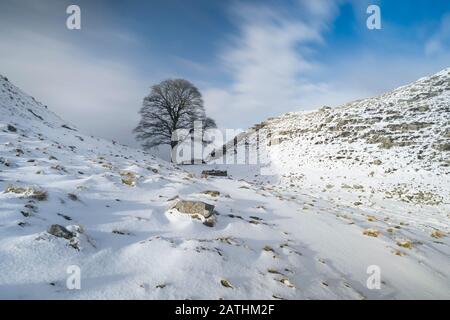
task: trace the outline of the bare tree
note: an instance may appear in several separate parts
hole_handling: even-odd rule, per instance
[[[189,132],[193,131],[195,121],[203,121],[203,127],[208,128],[215,127],[215,123],[213,119],[206,117],[202,97],[199,91],[193,84],[186,80],[182,79],[170,79],[153,86],[150,94],[144,98],[143,105],[140,111],[141,119],[138,125],[134,130],[137,135],[137,139],[142,141],[142,146],[146,149],[166,144],[171,146],[172,150],[178,143],[177,141],[172,141],[172,134],[179,129],[185,129]]]
[[[217,128],[217,126],[215,120],[209,117],[206,117],[203,123],[203,129],[205,130],[210,129]]]

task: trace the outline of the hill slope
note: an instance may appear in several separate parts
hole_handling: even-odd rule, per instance
[[[450,68],[435,75],[421,79],[414,83],[378,97],[353,102],[334,109],[326,107],[310,112],[289,113],[277,118],[273,118],[257,125],[239,137],[238,148],[245,143],[256,144],[256,133],[260,133],[267,142],[259,152],[268,160],[271,171],[278,176],[280,184],[294,188],[319,192],[324,196],[335,198],[337,194],[355,193],[355,188],[361,192],[360,197],[351,201],[369,203],[374,196],[381,200],[392,199],[413,204],[434,205],[438,208],[449,208],[450,199]]]
[[[269,151],[276,172],[281,174],[283,179],[294,184],[302,184],[302,179],[318,175],[323,177],[322,182],[315,180],[314,186],[325,188],[331,180],[339,189],[342,185],[361,184],[388,198],[397,198],[403,201],[430,204],[450,204],[450,68],[433,76],[425,78],[387,94],[377,97],[354,102],[335,109],[323,108],[317,111],[308,113],[291,113],[264,123],[262,127],[270,132]]]
[[[396,215],[400,209],[393,213],[390,221],[379,218],[385,213],[341,204],[312,195],[225,178],[201,178],[137,150],[84,135],[5,79],[0,78],[0,211],[0,298],[63,299],[95,298],[180,299],[256,299],[342,298],[351,299],[378,298],[449,298],[448,223],[448,219],[431,220],[419,225],[411,223],[408,215]],[[200,200],[215,206],[216,224],[212,228],[169,208],[175,197],[192,200]],[[372,264],[381,268],[383,282],[381,290],[371,290],[366,287],[367,269]],[[70,290],[66,287],[67,269],[72,264],[81,268],[81,290]],[[379,237],[370,237],[367,228],[379,230]]]

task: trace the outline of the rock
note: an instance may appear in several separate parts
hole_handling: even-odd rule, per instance
[[[412,110],[410,111],[416,112],[420,112],[422,113],[430,111],[430,108],[427,106],[419,106],[415,108],[410,109]]]
[[[271,274],[283,275],[282,273],[275,269],[268,269],[267,272]]]
[[[208,195],[212,197],[216,197],[220,196],[220,192],[218,191],[208,190],[200,193],[207,195]]]
[[[10,185],[8,185],[4,192],[6,193],[10,193],[21,194],[26,193],[29,189],[21,187],[17,187]]]
[[[155,168],[149,167],[147,169],[151,171],[156,174],[160,172]]]
[[[6,166],[6,167],[10,167],[11,166],[11,162],[10,164],[9,160],[2,158],[0,158],[0,164],[2,164]]]
[[[280,281],[280,282],[290,288],[295,288],[295,286],[288,280],[290,279],[284,278],[278,281]]]
[[[112,231],[113,234],[124,235],[130,235],[132,234],[128,232],[115,229],[115,230]]]
[[[397,256],[398,256],[402,257],[405,256],[405,253],[399,250],[394,250],[391,252]]]
[[[450,129],[447,129],[443,134],[442,136],[445,138],[450,138]]]
[[[176,195],[172,197],[167,200],[169,202],[179,199],[179,197],[180,196]]]
[[[398,239],[397,241],[397,245],[404,248],[411,249],[412,247],[412,242],[410,240],[406,239]]]
[[[375,229],[367,229],[363,231],[363,235],[369,236],[372,237],[378,237],[380,233],[381,232]]]
[[[437,143],[433,145],[434,148],[439,151],[450,151],[450,143],[445,143],[439,144]]]
[[[131,187],[135,187],[137,182],[137,177],[135,173],[133,172],[121,172],[120,174],[122,178],[121,180],[123,184],[127,185]]]
[[[33,190],[33,192],[30,196],[30,198],[40,201],[46,201],[48,198],[48,193],[46,191],[42,190]]]
[[[66,220],[71,221],[72,219],[72,218],[66,215],[59,213],[57,213],[57,215],[65,219]]]
[[[68,198],[73,201],[78,201],[79,199],[77,195],[73,193],[68,193]]]
[[[212,205],[199,201],[194,201],[178,200],[172,207],[173,209],[177,209],[179,212],[187,214],[197,214],[202,216],[206,218],[210,217],[213,213],[214,209],[214,205]]]
[[[17,128],[9,124],[8,123],[7,129],[8,131],[13,132],[17,132]]]
[[[432,237],[438,239],[445,237],[445,233],[444,233],[441,231],[436,229],[432,231],[431,236]]]
[[[394,144],[392,139],[389,137],[384,137],[380,139],[380,143],[379,147],[383,149],[390,149],[392,148]]]
[[[40,201],[44,201],[48,199],[48,194],[45,190],[41,190],[30,187],[26,188],[22,187],[17,187],[10,185],[6,188],[5,193],[10,193],[21,194],[32,199]]]
[[[214,227],[215,225],[215,219],[212,217],[208,218],[202,223],[206,226],[209,227]]]
[[[225,279],[222,279],[221,281],[221,285],[227,288],[233,288],[233,287],[229,281]]]
[[[433,125],[433,123],[418,122],[416,121],[417,122],[407,123],[395,124],[391,124],[387,126],[390,130],[402,132],[415,131],[429,127]]]
[[[382,161],[378,159],[374,161],[373,160],[373,164],[378,166],[379,165],[383,164],[382,163]]]
[[[226,170],[203,170],[201,174],[202,178],[205,178],[209,176],[226,177],[228,176],[228,174]]]
[[[29,212],[25,211],[21,211],[21,214],[25,217],[30,217],[32,214]]]
[[[271,139],[268,143],[268,146],[273,146],[281,144],[284,140],[285,139],[279,138],[273,138],[275,139]]]
[[[74,129],[65,124],[61,126],[63,128],[74,131],[78,131]]]
[[[54,224],[49,227],[47,231],[50,234],[60,238],[64,238],[69,240],[75,237],[75,234],[71,232],[64,227],[60,225]]]
[[[205,225],[212,228],[215,224],[214,210],[215,206],[204,202],[198,201],[194,201],[178,200],[175,204],[170,207],[170,209],[175,209],[181,213],[190,215],[192,218],[201,220]]]

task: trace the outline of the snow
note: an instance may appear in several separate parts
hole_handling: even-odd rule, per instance
[[[387,199],[380,189],[392,187],[387,176],[374,182],[360,166],[349,167],[348,163],[329,162],[335,167],[318,166],[314,158],[322,155],[309,144],[303,150],[297,137],[272,147],[270,155],[279,165],[278,177],[261,177],[257,166],[201,165],[178,167],[138,150],[85,135],[4,79],[0,77],[0,190],[6,190],[8,186],[30,188],[28,193],[0,192],[0,299],[328,299],[418,299],[450,299],[449,237],[433,238],[431,232],[437,229],[447,235],[449,230],[448,178],[437,164],[429,170],[397,174],[391,181],[419,182],[417,188],[435,191],[445,199],[437,205],[407,203],[395,198]],[[199,200],[215,205],[217,224],[212,228],[190,217],[168,210],[175,196],[188,200]],[[70,290],[66,287],[67,269],[72,264],[81,268],[81,290]],[[367,268],[372,265],[380,266],[382,283],[380,291],[367,289]],[[77,234],[74,246],[68,240],[50,235],[46,231],[51,224],[59,224]],[[230,178],[201,177],[201,170],[215,168],[228,168]],[[281,128],[298,127],[300,119],[292,115],[273,120]],[[380,175],[404,155],[393,158],[394,148],[382,160]],[[30,198],[34,190],[47,191],[48,199],[40,201]],[[399,238],[412,240],[412,249],[398,247]],[[377,238],[362,235],[370,227],[382,232]],[[364,190],[339,188],[344,182],[350,185],[361,184]],[[218,198],[201,193],[206,190],[220,191]],[[448,90],[435,99],[445,98],[444,105],[449,105]],[[326,154],[334,154],[341,149],[330,145]],[[373,146],[377,158],[385,153]],[[221,280],[227,280],[233,288],[223,286]],[[359,153],[369,155],[361,144]],[[8,125],[15,126],[17,132],[9,130]],[[330,189],[323,187],[331,183],[336,186]],[[447,120],[443,114],[436,118]]]

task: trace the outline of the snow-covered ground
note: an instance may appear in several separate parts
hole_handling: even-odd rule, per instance
[[[318,167],[304,167],[312,170],[308,185],[287,182],[284,170],[275,178],[257,176],[260,168],[248,166],[226,166],[231,176],[201,178],[201,171],[215,167],[210,165],[177,167],[143,152],[100,139],[84,135],[4,79],[0,78],[0,227],[0,298],[61,299],[107,299],[345,299],[450,298],[449,220],[448,201],[443,200],[437,204],[414,203],[367,194],[369,179],[361,179],[364,191],[352,181],[349,188],[340,189],[340,179],[334,182],[335,187],[323,188]],[[215,206],[216,224],[211,228],[186,215],[168,209],[177,197],[188,200],[200,200]],[[67,269],[72,264],[81,268],[81,290],[70,290],[66,287]],[[379,266],[381,273],[381,290],[372,290],[367,287],[368,266]],[[76,236],[69,240],[51,235],[46,231],[53,224],[63,225]],[[423,181],[440,186],[438,190],[449,190],[447,174],[437,184],[435,178]],[[345,175],[359,181],[359,172],[349,170]],[[297,170],[285,169],[295,174],[302,174]],[[219,191],[209,196],[204,191]]]

